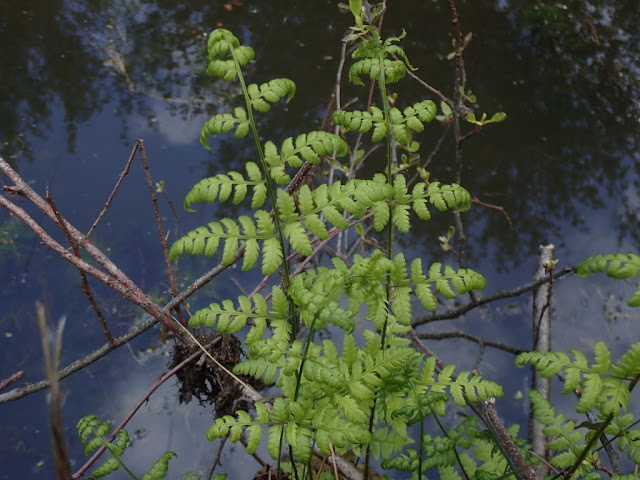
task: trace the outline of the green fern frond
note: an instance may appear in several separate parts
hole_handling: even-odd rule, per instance
[[[430,391],[421,394],[415,399],[416,403],[407,405],[400,409],[396,410],[392,413],[392,417],[405,416],[407,425],[412,425],[422,420],[433,413],[441,410],[441,404],[449,399],[448,395],[442,392],[436,392]]]
[[[111,457],[105,461],[101,466],[96,469],[92,471],[92,477],[97,480],[98,479],[106,476],[114,472],[120,468],[121,464],[118,459],[114,457]]]
[[[111,429],[110,422],[101,422],[95,414],[91,414],[80,419],[77,424],[77,429],[78,435],[85,446],[84,454],[88,457],[101,447],[105,446],[113,456],[105,461],[102,465],[92,472],[93,477],[97,479],[105,476],[119,469],[122,463],[119,459],[130,444],[130,439],[127,431],[123,429],[119,431],[113,442],[109,443],[103,437],[107,435]]]
[[[319,162],[322,155],[335,155],[341,157],[348,153],[348,146],[345,141],[338,136],[328,132],[320,131],[316,131],[308,134],[302,134],[297,137],[294,142],[292,137],[288,138],[283,142],[278,163],[270,164],[277,167],[280,163],[285,163],[296,168],[302,166],[303,160],[315,164]]]
[[[384,120],[384,114],[378,107],[370,106],[370,112],[357,110],[351,112],[338,110],[333,113],[333,120],[336,125],[344,128],[348,131],[352,131],[357,130],[360,134],[367,133],[373,126],[374,130],[372,137],[372,141],[377,142],[382,140],[388,131],[388,127]]]
[[[408,146],[412,139],[411,131],[420,132],[424,132],[424,124],[433,120],[437,112],[436,104],[429,100],[425,100],[407,108],[406,107],[402,113],[398,108],[394,107],[389,111],[389,116],[391,123],[392,132],[396,140],[399,144]]]
[[[637,277],[640,270],[640,256],[631,253],[627,254],[616,254],[598,255],[590,257],[579,264],[577,268],[578,274],[582,277],[597,273],[604,272],[610,277],[616,279],[625,279]],[[640,289],[639,287],[628,302],[629,306],[636,307],[640,307]]]
[[[232,442],[237,442],[242,436],[243,431],[247,431],[248,435],[247,440],[247,452],[251,454],[256,451],[261,439],[262,433],[262,426],[260,422],[254,421],[246,411],[242,410],[235,411],[236,418],[229,415],[216,419],[215,423],[207,430],[207,438],[212,441],[218,438],[222,438],[229,435]]]
[[[142,478],[142,480],[158,480],[164,478],[168,469],[169,461],[178,455],[174,452],[169,451],[163,454],[152,466],[148,473],[145,473]]]
[[[209,36],[207,44],[210,62],[207,68],[207,74],[211,76],[216,76],[231,81],[235,79],[238,73],[238,66],[244,66],[256,56],[252,48],[247,46],[241,46],[238,38],[229,31],[225,29],[215,29]]]
[[[458,213],[468,210],[471,204],[471,196],[466,189],[457,184],[443,185],[438,182],[431,182],[427,188],[426,195],[431,203],[440,211],[444,211],[452,208],[454,213]]]
[[[574,362],[570,360],[569,356],[563,352],[551,352],[547,353],[529,352],[520,354],[516,359],[516,364],[529,363],[537,369],[543,377],[549,377],[565,370],[565,382],[563,393],[568,393],[576,389],[580,388],[582,392],[576,410],[581,414],[595,407],[605,415],[613,414],[617,415],[621,408],[627,409],[630,401],[630,394],[629,387],[625,382],[636,376],[640,371],[639,344],[634,345],[621,360],[618,365],[612,365],[610,359],[610,353],[604,342],[595,342],[595,365],[589,366],[585,355],[577,350],[570,350],[574,357]]]
[[[231,334],[235,333],[242,329],[250,317],[257,322],[265,322],[269,314],[267,308],[267,304],[263,296],[259,294],[255,294],[252,300],[243,295],[238,298],[238,309],[231,300],[224,300],[220,306],[218,303],[213,303],[193,314],[189,320],[189,325],[193,328],[200,326],[204,326],[208,328],[214,328],[217,322],[217,329],[219,332]],[[255,313],[253,310],[255,304]]]
[[[380,76],[381,72],[384,72],[384,79],[385,83],[394,83],[403,78],[405,74],[405,65],[403,61],[386,59],[382,60],[378,58],[366,58],[353,64],[349,70],[349,81],[356,85],[364,85],[359,75],[367,75],[370,79],[375,80]]]
[[[257,210],[254,214],[256,219],[255,223],[250,217],[244,216],[239,217],[237,221],[229,218],[224,218],[217,222],[211,222],[207,225],[199,227],[176,241],[172,246],[169,253],[170,259],[175,261],[185,253],[195,256],[203,254],[207,257],[212,257],[217,251],[222,239],[224,244],[221,262],[225,265],[229,265],[233,261],[241,240],[245,241],[246,249],[242,270],[249,270],[256,264],[260,250],[262,254],[262,272],[266,275],[274,273],[281,263],[283,256],[281,246],[274,232],[275,228],[273,220],[267,212],[262,210]],[[262,242],[262,250],[258,242]]]
[[[438,291],[448,298],[455,298],[457,295],[453,288],[460,294],[464,294],[472,290],[480,290],[484,289],[486,282],[482,275],[469,269],[460,269],[456,272],[451,266],[445,266],[443,275],[441,272],[442,265],[439,263],[434,263],[429,269],[428,278],[423,274],[422,263],[421,259],[417,258],[412,262],[411,269],[411,275],[414,286],[414,292],[427,311],[435,311],[436,306],[435,295]],[[435,282],[435,291],[430,290]]]
[[[252,187],[254,191],[252,203],[252,208],[258,208],[263,205],[266,197],[264,181],[258,171],[257,179],[245,180],[242,174],[238,172],[231,171],[226,174],[218,174],[213,177],[205,178],[198,182],[188,193],[184,201],[184,210],[191,212],[195,211],[191,208],[192,204],[203,202],[211,203],[217,200],[223,202],[232,197],[233,204],[236,205],[243,201],[248,192],[248,188]],[[258,168],[254,162],[247,163],[247,170],[253,172],[254,167]]]
[[[439,374],[437,380],[432,386],[432,391],[442,391],[445,386],[448,387],[451,396],[457,405],[462,406],[466,405],[465,395],[473,402],[480,400],[486,400],[490,397],[500,397],[504,395],[502,387],[494,382],[483,379],[480,375],[476,375],[469,378],[470,373],[465,371],[459,373],[455,380],[452,379],[455,366],[449,364]]]
[[[258,111],[263,113],[269,111],[272,103],[276,103],[286,97],[287,104],[292,99],[296,91],[296,85],[292,80],[285,78],[281,78],[271,80],[258,86],[257,84],[252,84],[248,85],[247,89],[250,99],[252,107]]]
[[[249,133],[250,124],[246,110],[240,107],[236,107],[233,114],[229,113],[218,114],[210,118],[201,129],[200,137],[200,141],[204,148],[211,149],[207,137],[210,135],[217,135],[223,133],[228,133],[235,128],[234,136],[239,139],[243,138]]]

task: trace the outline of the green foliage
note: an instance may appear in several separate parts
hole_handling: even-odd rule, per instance
[[[385,122],[383,111],[372,105],[371,112],[357,111],[350,112],[338,110],[333,115],[334,122],[348,131],[357,131],[362,134],[367,132],[373,128],[372,141],[381,141],[390,130],[400,145],[409,145],[411,138],[411,131],[423,132],[425,123],[431,122],[435,117],[437,109],[435,103],[430,100],[424,100],[401,111],[394,107],[389,111],[390,123]]]
[[[570,350],[574,358],[573,363],[568,355],[563,352],[550,352],[545,354],[534,352],[520,354],[515,361],[519,364],[530,363],[539,371],[543,377],[550,377],[563,371],[565,376],[563,393],[568,393],[579,389],[581,393],[577,409],[580,414],[595,408],[604,415],[618,415],[622,408],[628,410],[630,395],[629,381],[634,379],[640,371],[640,343],[634,344],[623,356],[617,364],[612,363],[609,348],[602,342],[596,342],[594,347],[595,359],[595,364],[589,366],[586,356],[578,350]]]
[[[606,272],[607,276],[616,279],[625,279],[637,277],[640,270],[640,256],[631,253],[627,254],[615,254],[599,255],[593,256],[580,263],[577,268],[579,275],[583,277],[597,273]],[[628,302],[629,306],[636,307],[640,306],[640,286]]]
[[[322,165],[323,156],[339,171],[338,159],[351,153],[341,136],[321,131],[289,137],[280,144],[260,139],[252,112],[267,112],[274,102],[291,100],[297,88],[289,79],[275,79],[259,85],[245,83],[242,69],[255,55],[227,30],[217,30],[209,36],[209,74],[231,81],[238,78],[246,105],[212,117],[202,129],[201,142],[207,147],[207,136],[233,132],[237,139],[252,133],[259,161],[245,163],[246,175],[232,171],[201,180],[187,195],[184,205],[188,211],[197,202],[231,201],[239,206],[250,195],[252,212],[235,218],[223,218],[192,230],[173,244],[169,255],[174,261],[184,254],[214,256],[222,246],[221,263],[228,266],[243,255],[242,270],[252,270],[262,256],[261,271],[264,275],[281,274],[269,297],[257,294],[222,300],[197,311],[189,320],[190,327],[210,327],[229,334],[245,329],[246,358],[236,365],[233,372],[263,380],[279,393],[271,405],[256,401],[252,408],[219,418],[207,431],[209,441],[228,436],[234,443],[244,437],[249,454],[255,452],[263,439],[280,472],[308,467],[314,445],[324,455],[348,452],[366,457],[384,458],[382,468],[407,470],[420,480],[428,469],[437,468],[442,480],[509,478],[510,466],[489,433],[480,431],[475,417],[468,417],[457,427],[445,430],[438,419],[446,414],[450,398],[458,408],[504,395],[502,386],[464,370],[455,376],[453,364],[437,370],[435,359],[416,351],[405,334],[410,331],[415,307],[436,311],[438,294],[450,299],[485,287],[485,279],[474,270],[433,263],[425,269],[419,257],[408,264],[404,254],[394,252],[394,236],[411,231],[413,213],[421,221],[431,220],[432,211],[462,213],[471,207],[471,194],[460,185],[429,181],[429,173],[418,170],[424,181],[409,187],[398,163],[393,163],[392,148],[400,148],[417,157],[419,143],[413,139],[436,117],[437,107],[431,100],[423,100],[401,110],[388,104],[387,84],[399,81],[412,66],[398,44],[404,35],[383,40],[369,22],[376,13],[356,0],[348,5],[356,23],[348,40],[357,42],[348,79],[359,85],[365,75],[377,83],[383,104],[364,111],[335,111],[332,120],[346,131],[372,132],[371,141],[387,143],[387,169],[366,179],[348,177],[313,187],[291,178],[303,164]],[[602,431],[619,437],[618,444],[634,462],[640,457],[640,434],[630,428],[633,417],[619,412],[628,409],[630,393],[640,368],[640,346],[635,346],[615,365],[606,346],[597,343],[595,364],[590,366],[582,352],[572,351],[573,361],[564,352],[521,354],[516,361],[531,364],[546,376],[565,372],[565,393],[580,389],[579,413],[596,408],[603,419]],[[574,470],[569,473],[596,479],[592,466],[597,460],[592,431],[583,436],[578,427],[533,395],[534,409],[558,452],[553,465]],[[330,240],[332,234],[358,225],[358,236],[364,236],[364,220],[369,217],[374,231],[387,231],[387,244],[364,255],[358,254],[292,275],[285,255],[313,256],[318,241]],[[603,271],[622,279],[636,276],[640,262],[632,255],[586,261],[580,273]],[[488,119],[470,114],[466,120],[479,126],[507,118],[501,111]],[[517,425],[508,430],[526,461],[528,447],[517,437]],[[441,427],[442,436],[423,433],[424,424],[432,419]],[[420,427],[418,448],[411,448],[410,426]],[[442,102],[443,120],[452,119],[451,106]],[[290,447],[287,467],[281,462],[286,444]],[[330,328],[337,341],[316,333]],[[404,155],[402,169],[415,165]],[[471,102],[472,92],[461,92]],[[361,150],[351,160],[363,158]]]
[[[121,458],[125,450],[130,444],[130,440],[127,431],[123,429],[118,432],[114,441],[108,443],[104,438],[111,430],[111,425],[107,422],[100,421],[96,415],[92,414],[81,418],[77,424],[77,430],[79,438],[85,446],[84,453],[87,457],[103,446],[109,451],[112,457],[108,459],[100,466],[92,472],[92,478],[98,479],[108,475],[116,471],[122,466],[131,477],[135,479],[137,478],[126,466]],[[165,453],[153,464],[148,472],[143,475],[142,480],[158,480],[164,478],[168,469],[168,464],[171,459],[176,456],[176,453],[170,451]]]

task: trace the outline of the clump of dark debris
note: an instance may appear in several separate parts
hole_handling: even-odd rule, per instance
[[[179,402],[188,403],[195,397],[201,405],[215,405],[215,418],[233,414],[235,410],[243,406],[237,403],[242,396],[242,388],[233,378],[214,364],[204,354],[198,359],[191,362],[178,371],[176,375],[180,385],[179,394]],[[215,332],[210,335],[200,335],[197,340],[204,346],[208,348],[209,353],[228,370],[233,371],[234,366],[242,360],[243,354],[240,341],[235,336]],[[190,347],[177,343],[174,347],[174,355],[168,367],[174,367],[198,350],[198,346]],[[240,376],[242,380],[260,389],[264,385],[256,385],[256,379]]]

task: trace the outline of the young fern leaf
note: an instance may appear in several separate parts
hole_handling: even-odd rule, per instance
[[[437,110],[435,103],[429,100],[425,100],[407,108],[402,112],[394,106],[389,112],[389,116],[392,123],[391,130],[397,142],[402,145],[409,145],[412,139],[411,131],[420,132],[424,131],[424,123],[432,121],[435,117]]]
[[[604,272],[610,277],[616,279],[625,279],[637,277],[640,270],[640,256],[631,253],[627,254],[617,254],[597,255],[589,258],[579,264],[577,268],[578,274],[582,277],[598,273]],[[640,286],[628,302],[628,305],[634,307],[640,307]]]
[[[130,439],[126,430],[120,430],[116,436],[115,440],[109,444],[103,437],[110,433],[111,427],[109,423],[100,421],[96,415],[92,414],[84,417],[79,420],[77,424],[77,431],[81,441],[85,447],[84,453],[87,457],[94,453],[96,450],[104,445],[113,456],[106,460],[102,465],[92,472],[92,477],[96,479],[101,478],[119,469],[123,464],[120,458],[123,454],[125,450],[130,444]],[[152,478],[164,478],[164,476]]]
[[[564,394],[580,388],[582,392],[576,409],[578,413],[583,413],[595,407],[604,415],[619,415],[621,408],[628,409],[631,395],[627,384],[640,370],[640,343],[634,344],[617,365],[612,365],[610,359],[610,353],[604,342],[596,342],[594,347],[596,364],[589,366],[585,355],[577,350],[570,350],[574,357],[574,362],[570,360],[569,356],[563,352],[551,352],[547,353],[529,352],[520,354],[516,359],[517,364],[529,363],[540,372],[543,377],[550,377],[564,370],[565,374]]]
[[[233,443],[239,441],[242,436],[243,431],[247,431],[248,435],[247,442],[247,452],[251,454],[255,453],[260,442],[262,434],[262,426],[260,420],[254,421],[246,411],[242,410],[235,411],[237,419],[229,415],[216,419],[215,423],[207,430],[207,438],[210,441],[230,435],[230,439]],[[256,409],[259,417],[264,415],[264,411],[266,410],[266,406],[260,402],[256,402]]]
[[[252,201],[252,208],[259,208],[263,205],[266,198],[266,189],[260,172],[256,164],[252,162],[248,162],[246,168],[249,173],[250,180],[245,180],[241,173],[233,171],[228,172],[227,174],[218,174],[213,177],[205,178],[196,184],[189,192],[185,198],[184,203],[184,209],[190,212],[194,212],[191,206],[196,203],[204,202],[211,203],[217,200],[223,202],[231,198],[235,206],[244,200],[248,192],[248,188],[251,187],[255,190]]]
[[[455,366],[449,364],[440,373],[437,380],[432,387],[432,391],[442,391],[445,386],[449,388],[450,395],[458,406],[466,406],[465,394],[473,403],[479,400],[486,400],[490,397],[500,397],[504,395],[502,387],[494,382],[482,379],[480,375],[473,376],[469,379],[470,373],[465,371],[461,372],[454,381],[452,378]]]
[[[201,130],[200,137],[200,141],[204,148],[210,150],[211,146],[209,145],[207,137],[210,135],[217,135],[223,133],[228,133],[235,128],[234,136],[238,139],[242,139],[248,134],[250,126],[250,122],[247,117],[247,113],[245,109],[240,107],[236,107],[233,114],[229,113],[218,114],[210,118],[205,124]]]
[[[148,473],[145,473],[142,478],[142,480],[157,480],[165,478],[166,473],[168,468],[169,461],[178,455],[174,452],[170,451],[162,455],[152,466]]]
[[[223,333],[232,334],[237,332],[243,328],[249,318],[252,318],[256,322],[261,322],[266,320],[269,315],[267,304],[263,296],[259,294],[255,294],[252,300],[243,295],[238,298],[238,306],[237,310],[231,300],[223,300],[222,306],[217,303],[212,303],[209,306],[194,313],[189,320],[189,325],[193,328],[200,326],[204,326],[208,328],[214,328],[217,320],[217,330]],[[252,311],[255,304],[255,312]]]
[[[349,81],[356,85],[365,85],[359,76],[363,75],[367,75],[370,79],[375,80],[380,76],[381,72],[384,72],[384,77],[385,83],[395,83],[404,77],[405,73],[405,65],[403,61],[377,58],[366,58],[353,64],[349,70]]]
[[[303,160],[315,164],[319,162],[321,156],[335,154],[340,157],[345,156],[348,152],[348,146],[345,141],[338,136],[329,132],[319,131],[308,133],[297,136],[294,142],[292,137],[287,138],[282,145],[280,156],[280,162],[287,163],[289,166],[297,168],[303,165]]]
[[[486,284],[484,277],[478,273],[468,269],[459,269],[456,273],[451,266],[445,266],[444,275],[441,272],[442,265],[439,263],[434,263],[429,269],[428,278],[424,276],[421,258],[417,258],[412,262],[411,269],[411,276],[414,287],[414,292],[426,310],[431,312],[435,311],[436,307],[435,295],[439,292],[448,298],[455,298],[457,295],[453,288],[460,294],[464,294],[471,290],[482,290]],[[435,282],[435,291],[432,292],[433,285]]]
[[[541,394],[535,391],[530,391],[529,394],[534,414],[540,423],[544,424],[543,433],[552,438],[548,445],[549,449],[561,452],[551,459],[551,464],[561,468],[567,468],[572,466],[582,454],[587,445],[582,443],[583,435],[576,427],[575,423],[571,419],[565,422],[565,418],[563,414],[556,415],[555,409],[551,405]],[[588,458],[594,453],[590,453],[577,469],[576,474],[583,475],[591,473],[592,469],[592,464],[598,457]]]
[[[241,46],[238,38],[229,31],[225,29],[215,29],[209,36],[207,44],[210,62],[207,68],[207,75],[223,78],[228,81],[234,80],[238,73],[238,66],[244,66],[250,62],[255,56],[253,49],[247,46]]]
[[[252,107],[258,111],[263,113],[269,111],[272,103],[277,103],[281,99],[286,97],[287,104],[292,99],[296,91],[296,85],[292,80],[284,78],[279,78],[260,85],[254,84],[248,85],[247,89],[250,99]]]
[[[360,134],[367,133],[373,126],[374,130],[372,136],[372,141],[377,142],[382,140],[387,133],[388,129],[387,125],[384,120],[384,113],[378,108],[372,105],[370,112],[364,111],[357,111],[350,112],[339,110],[335,111],[333,115],[333,120],[335,124],[346,129],[348,131],[352,131],[357,130]]]
[[[262,251],[262,272],[266,275],[274,273],[281,263],[283,256],[280,244],[274,232],[275,228],[273,220],[265,210],[258,210],[253,214],[256,218],[255,224],[251,217],[243,216],[239,217],[237,221],[229,218],[224,218],[217,222],[211,222],[207,225],[199,227],[177,240],[172,246],[169,253],[170,259],[175,261],[185,253],[195,256],[203,254],[207,257],[213,256],[217,252],[222,238],[224,245],[221,262],[225,265],[229,265],[234,259],[240,240],[245,241],[246,250],[242,269],[246,271],[252,268],[257,261],[260,251]],[[262,250],[259,248],[262,241]]]

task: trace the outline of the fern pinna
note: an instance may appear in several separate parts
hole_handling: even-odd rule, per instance
[[[538,392],[530,391],[530,398],[536,418],[546,427],[542,431],[552,439],[548,446],[556,453],[551,460],[552,465],[565,470],[563,477],[601,478],[597,469],[601,464],[598,457],[599,443],[603,434],[614,436],[605,441],[616,443],[619,450],[624,451],[633,463],[640,464],[640,430],[631,429],[638,423],[633,414],[628,411],[632,391],[640,378],[640,342],[633,344],[617,363],[612,363],[610,349],[602,342],[596,342],[594,346],[595,363],[590,365],[585,355],[577,350],[572,350],[573,361],[565,352],[538,353],[534,352],[520,354],[517,358],[517,363],[531,363],[545,378],[563,373],[564,381],[563,393],[576,393],[579,399],[576,405],[576,412],[585,413],[595,409],[599,422],[583,422],[579,424],[572,420],[566,420],[563,414],[556,415],[555,409]]]
[[[370,216],[375,230],[410,231],[412,213],[417,219],[430,220],[432,210],[461,212],[470,208],[471,196],[458,184],[420,183],[409,188],[403,175],[377,174],[370,178],[295,188],[291,174],[305,163],[318,164],[324,156],[341,157],[350,152],[341,136],[325,132],[313,132],[288,138],[278,146],[271,141],[261,142],[255,125],[254,112],[267,112],[271,104],[283,99],[289,101],[295,93],[295,83],[282,78],[259,85],[245,83],[241,68],[254,58],[253,50],[223,28],[209,36],[209,74],[240,82],[246,105],[212,117],[202,129],[201,142],[208,148],[208,136],[232,132],[240,139],[252,132],[259,160],[245,164],[244,172],[232,171],[201,180],[187,195],[183,206],[190,211],[197,202],[231,201],[237,205],[249,199],[254,213],[211,222],[188,233],[173,244],[169,255],[175,260],[184,254],[212,256],[221,253],[221,264],[228,265],[236,260],[239,248],[243,254],[242,270],[252,270],[260,262],[262,274],[270,275],[282,269],[284,281],[272,287],[270,297],[257,294],[215,302],[191,315],[189,326],[214,328],[232,334],[250,325],[245,337],[247,359],[236,366],[233,372],[260,378],[282,391],[272,405],[257,402],[253,413],[243,411],[217,419],[207,433],[210,440],[230,435],[233,442],[246,433],[249,453],[257,449],[266,428],[268,453],[280,464],[284,443],[288,444],[293,470],[308,463],[314,446],[324,455],[351,450],[386,458],[411,442],[407,428],[416,421],[407,409],[424,407],[425,394],[437,395],[430,412],[442,414],[449,395],[458,404],[503,394],[500,386],[464,371],[454,378],[453,367],[437,374],[434,362],[415,351],[403,336],[411,327],[413,296],[428,310],[435,311],[437,294],[450,298],[485,286],[484,277],[469,269],[455,269],[437,263],[425,270],[419,258],[408,264],[403,254],[375,250],[367,257],[356,255],[349,263],[334,257],[331,263],[290,276],[284,251],[311,256],[317,242]],[[336,112],[333,119],[346,130],[374,131],[373,142],[393,136],[400,144],[409,142],[411,132],[421,132],[436,114],[433,102],[425,100],[403,110],[371,108],[371,112]],[[403,76],[396,61],[386,61],[391,52],[405,58],[393,39],[374,48],[356,50],[362,63],[353,71],[352,80],[362,73],[385,75],[387,83]],[[340,347],[328,338],[316,344],[314,332],[331,327],[344,333]],[[306,339],[296,338],[296,324],[306,327]],[[367,63],[367,52],[382,58],[381,64]],[[364,322],[370,326],[355,336],[355,327]],[[379,428],[371,428],[372,413]]]
[[[103,446],[109,451],[112,456],[108,459],[99,467],[92,472],[92,478],[97,479],[107,476],[122,467],[132,479],[138,479],[125,464],[121,458],[125,450],[130,444],[130,438],[127,431],[123,429],[119,430],[114,441],[108,442],[103,438],[111,431],[111,425],[107,422],[100,421],[97,416],[92,414],[81,418],[77,424],[77,429],[78,435],[81,441],[85,446],[84,453],[87,457]],[[151,467],[149,471],[143,475],[142,480],[157,480],[165,478],[168,467],[169,461],[176,456],[176,452],[168,451],[163,454]]]

